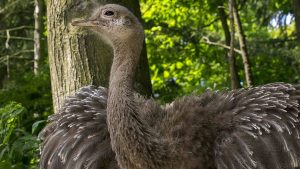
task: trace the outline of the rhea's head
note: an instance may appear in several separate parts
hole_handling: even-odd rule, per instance
[[[129,43],[130,42],[141,41],[144,39],[144,35],[143,28],[141,24],[137,18],[126,8],[122,6],[115,4],[106,4],[108,5],[101,6],[95,10],[93,14],[87,19],[74,21],[72,23],[73,26],[87,27],[94,31],[98,33],[109,42],[113,44],[120,42],[125,42]]]

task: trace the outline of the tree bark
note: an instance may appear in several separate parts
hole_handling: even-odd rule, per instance
[[[34,63],[33,67],[35,76],[37,74],[38,74],[39,65],[41,57],[41,39],[42,35],[43,19],[42,20],[43,12],[43,4],[44,0],[35,0],[35,4],[34,17],[35,21],[34,38]]]
[[[7,73],[6,66],[0,65],[0,88],[1,90],[4,86],[5,81],[7,77]]]
[[[253,86],[253,80],[252,75],[251,66],[249,58],[249,55],[247,49],[246,40],[239,15],[236,5],[235,0],[229,0],[229,7],[230,5],[233,11],[234,21],[235,19],[237,31],[239,39],[240,49],[242,53],[242,56],[244,68],[246,81],[248,87]]]
[[[292,4],[294,12],[296,27],[296,34],[298,43],[300,43],[300,1],[298,0],[292,0]]]
[[[234,49],[234,21],[233,16],[231,12],[231,8],[229,9],[230,13],[229,16],[230,20],[231,32],[230,31],[227,22],[227,17],[225,11],[223,7],[219,7],[218,9],[220,18],[224,32],[225,38],[225,42],[226,46],[230,46],[230,49],[227,54],[229,66],[230,74],[231,89],[237,89],[241,87],[239,80],[238,74],[236,68],[236,61]]]
[[[81,87],[90,84],[108,87],[109,74],[113,56],[112,49],[97,36],[91,32],[85,29],[81,29],[77,27],[72,27],[71,22],[79,18],[87,18],[99,4],[112,3],[118,3],[126,6],[134,12],[139,18],[141,15],[138,0],[129,1],[129,0],[118,1],[114,0],[101,0],[91,2],[87,0],[47,0],[48,36],[48,42],[50,67],[53,102],[55,114],[56,114],[67,96],[71,95]],[[152,91],[145,45],[144,47],[137,71],[138,71],[136,78],[135,88],[139,93],[150,96]]]

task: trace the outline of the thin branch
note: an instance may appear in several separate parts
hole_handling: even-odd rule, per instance
[[[34,58],[33,63],[34,61],[33,67],[35,76],[37,74],[38,74],[39,65],[41,57],[41,44],[42,26],[42,21],[43,23],[42,16],[42,6],[43,0],[35,0],[35,4],[34,17],[35,21],[34,38]]]
[[[18,1],[13,1],[12,3],[7,5],[3,8],[0,8],[0,14],[5,12],[5,10],[6,10],[15,4],[16,4],[20,1],[22,0],[16,0]]]
[[[9,55],[6,56],[7,60],[6,58],[7,64],[6,62],[7,66],[7,71],[6,69],[7,73],[7,77],[9,80],[10,76],[10,61],[9,63],[10,59],[9,61]]]
[[[33,38],[19,37],[14,36],[10,36],[10,40],[11,39],[24,40],[33,41]],[[1,38],[7,39],[7,36],[0,35],[0,39]]]
[[[201,29],[200,30],[206,27],[208,27],[212,25],[214,23],[220,19],[221,18],[217,17],[209,23],[204,25],[203,25],[199,28],[197,29]]]
[[[211,40],[207,37],[203,37],[205,43],[208,44],[221,47],[226,49],[230,50],[230,46],[228,46],[224,44],[210,41]],[[239,49],[234,48],[234,51],[239,54],[243,54],[242,53]]]
[[[16,52],[12,54],[6,56],[9,56],[9,59],[18,58],[18,56],[21,54],[28,53],[32,53],[35,51],[32,49],[27,49],[29,50],[24,50]],[[3,63],[7,61],[8,57],[0,57],[0,63]],[[28,59],[30,59],[29,57]]]
[[[30,29],[34,29],[33,28],[32,26],[28,26],[25,25],[17,27],[6,29],[0,30],[0,32],[4,32],[8,30],[11,31],[23,29],[28,29],[26,28]]]
[[[9,56],[16,56],[20,54],[27,53],[32,53],[35,51],[32,49],[26,49],[28,50],[23,50],[12,54]]]
[[[10,31],[8,30],[6,30],[6,36],[7,34],[5,44],[6,49],[7,49],[11,46],[9,46],[10,36]]]
[[[273,44],[276,43],[291,42],[295,42],[298,40],[295,38],[288,38],[290,39],[286,38],[273,38],[275,39],[260,40],[247,40],[247,42],[252,43],[265,43],[263,44],[269,43]]]

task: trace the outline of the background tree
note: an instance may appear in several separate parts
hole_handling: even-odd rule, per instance
[[[244,69],[245,73],[245,77],[248,88],[249,87],[253,86],[252,72],[251,67],[249,56],[248,49],[246,42],[246,38],[244,32],[239,14],[235,0],[229,0],[229,5],[232,10],[231,12],[232,12],[233,17],[236,24],[236,28],[238,35],[240,49],[243,62]]]
[[[296,31],[297,39],[298,43],[300,43],[300,1],[298,0],[292,0],[292,2],[293,9],[295,20],[296,30],[297,32]]]
[[[223,48],[227,48],[225,36],[219,31],[223,29],[220,19],[218,8],[223,6],[218,0],[212,1],[168,1],[144,0],[142,3],[142,12],[146,22],[147,45],[154,92],[157,97],[163,100],[170,100],[181,95],[181,93],[188,93],[194,91],[205,91],[207,88],[220,89],[228,88],[230,83],[228,79],[229,75],[228,69],[229,65],[221,56],[224,52]],[[254,85],[262,84],[275,81],[282,81],[297,82],[299,78],[298,74],[299,64],[298,51],[293,39],[295,31],[293,27],[293,16],[291,4],[288,0],[281,1],[273,0],[274,1],[239,0],[236,4],[247,40],[249,59],[252,64],[251,67],[253,73]],[[241,55],[241,51],[235,48],[236,58],[236,67],[241,86],[246,86],[245,72],[243,72],[244,66]],[[235,42],[239,41],[237,31],[235,36]],[[225,13],[229,9],[225,3]],[[206,43],[208,38],[211,43]],[[159,60],[161,64],[154,64],[158,62]],[[234,46],[238,46],[236,42]]]
[[[229,8],[229,12],[230,30],[227,21],[227,15],[225,11],[225,7],[223,5],[218,7],[220,20],[221,21],[225,37],[225,42],[226,46],[230,46],[230,50],[228,52],[228,58],[230,77],[231,87],[232,89],[236,89],[241,87],[239,78],[237,73],[236,66],[236,61],[234,47],[234,21],[232,13],[230,9],[232,8]]]
[[[44,30],[44,19],[41,19],[40,43],[43,44],[40,51],[41,57],[39,64],[38,74],[34,75],[34,10],[34,0],[18,0],[14,1],[8,0],[1,0],[0,5],[0,93],[0,168],[7,169],[35,169],[38,162],[38,149],[39,143],[37,139],[37,134],[45,122],[45,120],[52,110],[51,94],[51,90],[47,57],[46,38]],[[41,16],[45,19],[45,12],[41,11]]]
[[[34,21],[35,19],[34,26],[34,62],[33,60],[34,67],[33,65],[34,73],[37,74],[38,74],[41,58],[42,50],[45,46],[46,45],[42,45],[42,39],[41,39],[43,35],[42,35],[44,31],[43,22],[44,8],[44,1],[42,0],[35,0],[34,3],[35,7],[34,14]]]

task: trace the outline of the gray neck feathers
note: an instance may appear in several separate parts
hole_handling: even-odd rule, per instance
[[[122,169],[147,169],[163,165],[159,161],[163,164],[162,159],[166,159],[166,154],[167,146],[157,139],[159,138],[141,118],[140,118],[138,110],[140,105],[136,104],[133,93],[133,82],[136,66],[138,63],[139,57],[142,47],[142,41],[140,44],[120,43],[114,44],[114,55],[113,64],[111,70],[107,110],[107,121],[113,150],[115,151],[117,160]]]

